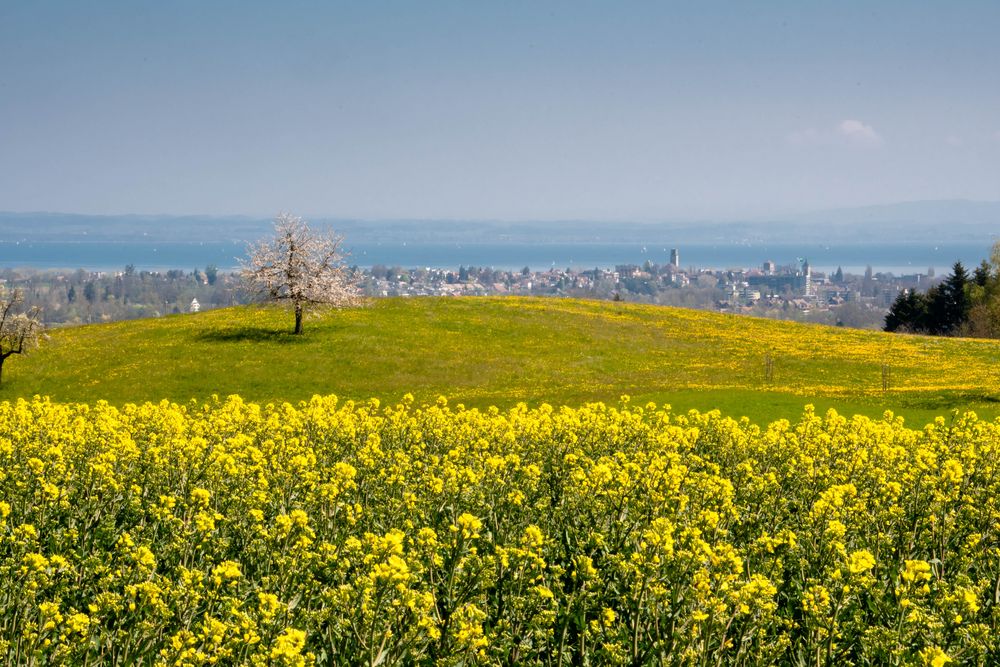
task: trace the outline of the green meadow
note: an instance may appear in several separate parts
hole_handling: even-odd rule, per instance
[[[379,299],[357,308],[324,312],[307,320],[304,335],[292,336],[292,314],[277,308],[241,307],[152,319],[56,329],[32,355],[7,360],[0,399],[44,395],[58,401],[123,403],[166,400],[177,402],[236,394],[254,402],[301,401],[315,394],[336,394],[344,399],[396,401],[409,392],[419,401],[432,401],[443,394],[450,402],[479,407],[545,403],[576,405],[594,401],[615,402],[627,394],[632,402],[670,403],[675,410],[717,408],[732,416],[745,415],[758,422],[798,416],[805,404],[876,416],[890,408],[914,424],[959,408],[990,417],[1000,414],[1000,392],[994,379],[1000,369],[1000,342],[896,335],[733,316],[674,308],[597,301],[506,297]]]

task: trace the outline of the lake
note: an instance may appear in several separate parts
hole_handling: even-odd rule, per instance
[[[515,270],[527,266],[534,270],[553,268],[608,268],[619,264],[668,263],[671,248],[635,243],[432,243],[358,243],[350,247],[349,263],[367,267],[375,265],[455,269],[461,265],[486,266],[506,270]],[[692,244],[679,246],[681,267],[724,269],[758,267],[768,259],[781,265],[797,263],[798,258],[807,258],[816,271],[834,271],[840,265],[845,272],[860,274],[870,264],[876,272],[890,272],[897,275],[926,272],[930,266],[939,274],[947,273],[957,259],[970,268],[988,256],[990,248],[986,244],[965,242],[934,245],[927,243],[838,244]],[[30,267],[40,269],[83,269],[97,271],[117,271],[130,264],[141,270],[195,269],[214,264],[223,271],[238,268],[238,259],[245,255],[245,244],[233,242],[207,243],[114,243],[0,242],[0,268]]]

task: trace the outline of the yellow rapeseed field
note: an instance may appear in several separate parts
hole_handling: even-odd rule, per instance
[[[1000,654],[1000,425],[966,413],[913,431],[890,413],[878,420],[805,411],[797,424],[782,420],[763,428],[713,412],[674,414],[668,407],[592,404],[578,409],[549,407],[474,410],[439,402],[430,405],[339,402],[333,395],[294,404],[252,404],[234,396],[201,404],[60,404],[41,398],[0,403],[0,651],[6,664],[314,665],[602,664],[641,665],[998,664]]]

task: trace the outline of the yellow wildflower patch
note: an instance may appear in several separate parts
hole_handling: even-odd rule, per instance
[[[876,420],[806,410],[797,423],[781,420],[764,428],[714,412],[681,414],[649,404],[468,410],[441,400],[428,405],[342,402],[330,395],[299,403],[256,405],[235,396],[202,404],[63,405],[43,398],[0,403],[0,658],[7,664],[319,665],[334,664],[791,664],[830,655],[847,664],[989,664],[1000,651],[995,615],[996,564],[1000,555],[1000,426],[967,413],[911,430],[891,414]]]

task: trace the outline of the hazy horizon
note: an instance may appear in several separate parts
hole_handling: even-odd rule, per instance
[[[284,209],[314,217],[367,219],[643,221],[758,218],[920,200],[1000,200],[1000,93],[993,64],[1000,61],[1000,3],[940,3],[736,4],[507,3],[494,5],[454,3],[180,3],[162,4],[53,2],[43,5],[5,3],[0,14],[0,210],[103,214],[228,215],[267,216]]]
[[[603,224],[677,225],[704,223],[718,224],[747,222],[758,223],[770,221],[791,222],[827,215],[900,210],[910,207],[916,210],[923,206],[943,208],[950,207],[997,207],[991,214],[1000,215],[1000,200],[942,199],[932,200],[893,201],[851,206],[816,209],[803,209],[781,212],[769,212],[753,215],[667,217],[638,219],[634,218],[498,218],[465,216],[449,218],[433,217],[344,217],[322,212],[303,215],[299,211],[285,210],[272,212],[228,213],[224,212],[214,213],[195,212],[175,213],[160,211],[125,211],[114,213],[94,213],[65,210],[18,210],[0,209],[0,216],[42,216],[128,218],[144,219],[197,218],[226,220],[271,221],[279,212],[290,212],[308,221],[345,221],[364,224],[392,223],[463,222],[475,224],[509,224],[516,225],[536,223],[557,225],[578,223]],[[963,211],[960,217],[967,217],[967,212]]]

